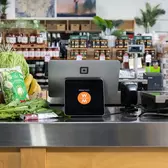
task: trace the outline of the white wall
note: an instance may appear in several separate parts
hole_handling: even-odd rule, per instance
[[[139,16],[140,12],[139,13],[139,9],[144,8],[146,0],[97,0],[97,15],[107,19],[134,19],[135,16]],[[156,31],[167,31],[168,33],[168,0],[149,0],[147,1],[153,5],[160,4],[161,4],[161,8],[162,7],[167,11],[166,15],[161,17],[153,29]],[[10,6],[7,11],[8,17],[10,19],[14,19],[15,17],[15,0],[9,0],[10,2]],[[142,31],[142,28],[138,28],[136,25],[136,32]]]

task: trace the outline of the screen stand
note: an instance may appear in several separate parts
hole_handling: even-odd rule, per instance
[[[103,81],[99,78],[66,78],[65,81],[65,114],[70,116],[73,117],[96,117],[103,116],[104,114],[104,102],[103,85]]]

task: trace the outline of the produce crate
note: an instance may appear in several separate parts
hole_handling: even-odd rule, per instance
[[[73,31],[79,31],[80,29],[80,25],[78,24],[71,24],[70,26],[70,30]]]
[[[81,30],[84,31],[89,31],[90,29],[90,25],[88,24],[81,24]]]
[[[56,30],[59,31],[65,31],[66,29],[66,25],[64,24],[57,24],[56,26]]]

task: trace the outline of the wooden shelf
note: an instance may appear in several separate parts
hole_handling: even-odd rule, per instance
[[[127,48],[112,48],[114,51],[119,50],[127,50]],[[145,50],[155,50],[155,48],[145,48]]]
[[[51,29],[47,29],[48,32],[56,32],[60,33],[63,32],[69,34],[76,32],[78,33],[83,32],[90,32],[91,34],[91,32],[95,33],[99,33],[102,31],[100,30],[85,30],[87,31],[81,30],[77,31],[67,30],[61,30]]]
[[[69,50],[110,50],[112,49],[108,47],[106,48],[66,48]]]
[[[39,58],[33,57],[35,58],[24,58],[28,61],[43,61],[45,59],[43,58]],[[65,59],[57,58],[51,58],[51,60],[63,60]]]
[[[40,45],[34,44],[36,45],[30,44],[26,45],[13,45],[14,50],[15,49],[26,48],[32,49],[41,48],[48,48],[48,46],[46,45]]]

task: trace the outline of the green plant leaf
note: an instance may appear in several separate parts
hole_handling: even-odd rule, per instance
[[[93,22],[103,31],[105,31],[106,27],[106,21],[100,17],[99,16],[95,16],[94,18],[93,16]]]
[[[138,26],[144,26],[145,29],[149,27],[149,26],[153,27],[156,23],[158,18],[160,17],[158,16],[164,15],[166,13],[165,10],[160,8],[160,4],[157,5],[153,7],[148,3],[146,3],[146,10],[144,10],[140,9],[141,15],[141,17],[135,17],[135,20]]]
[[[137,17],[135,17],[135,21],[138,26],[143,26],[143,20],[141,18]]]
[[[112,20],[113,25],[116,29],[117,28],[123,24],[125,22],[122,20]]]
[[[105,20],[105,22],[106,26],[105,24],[106,28],[112,29],[113,27],[112,21],[110,20]]]
[[[117,37],[121,37],[123,35],[124,31],[122,30],[116,30],[112,32],[112,36],[113,35]]]

